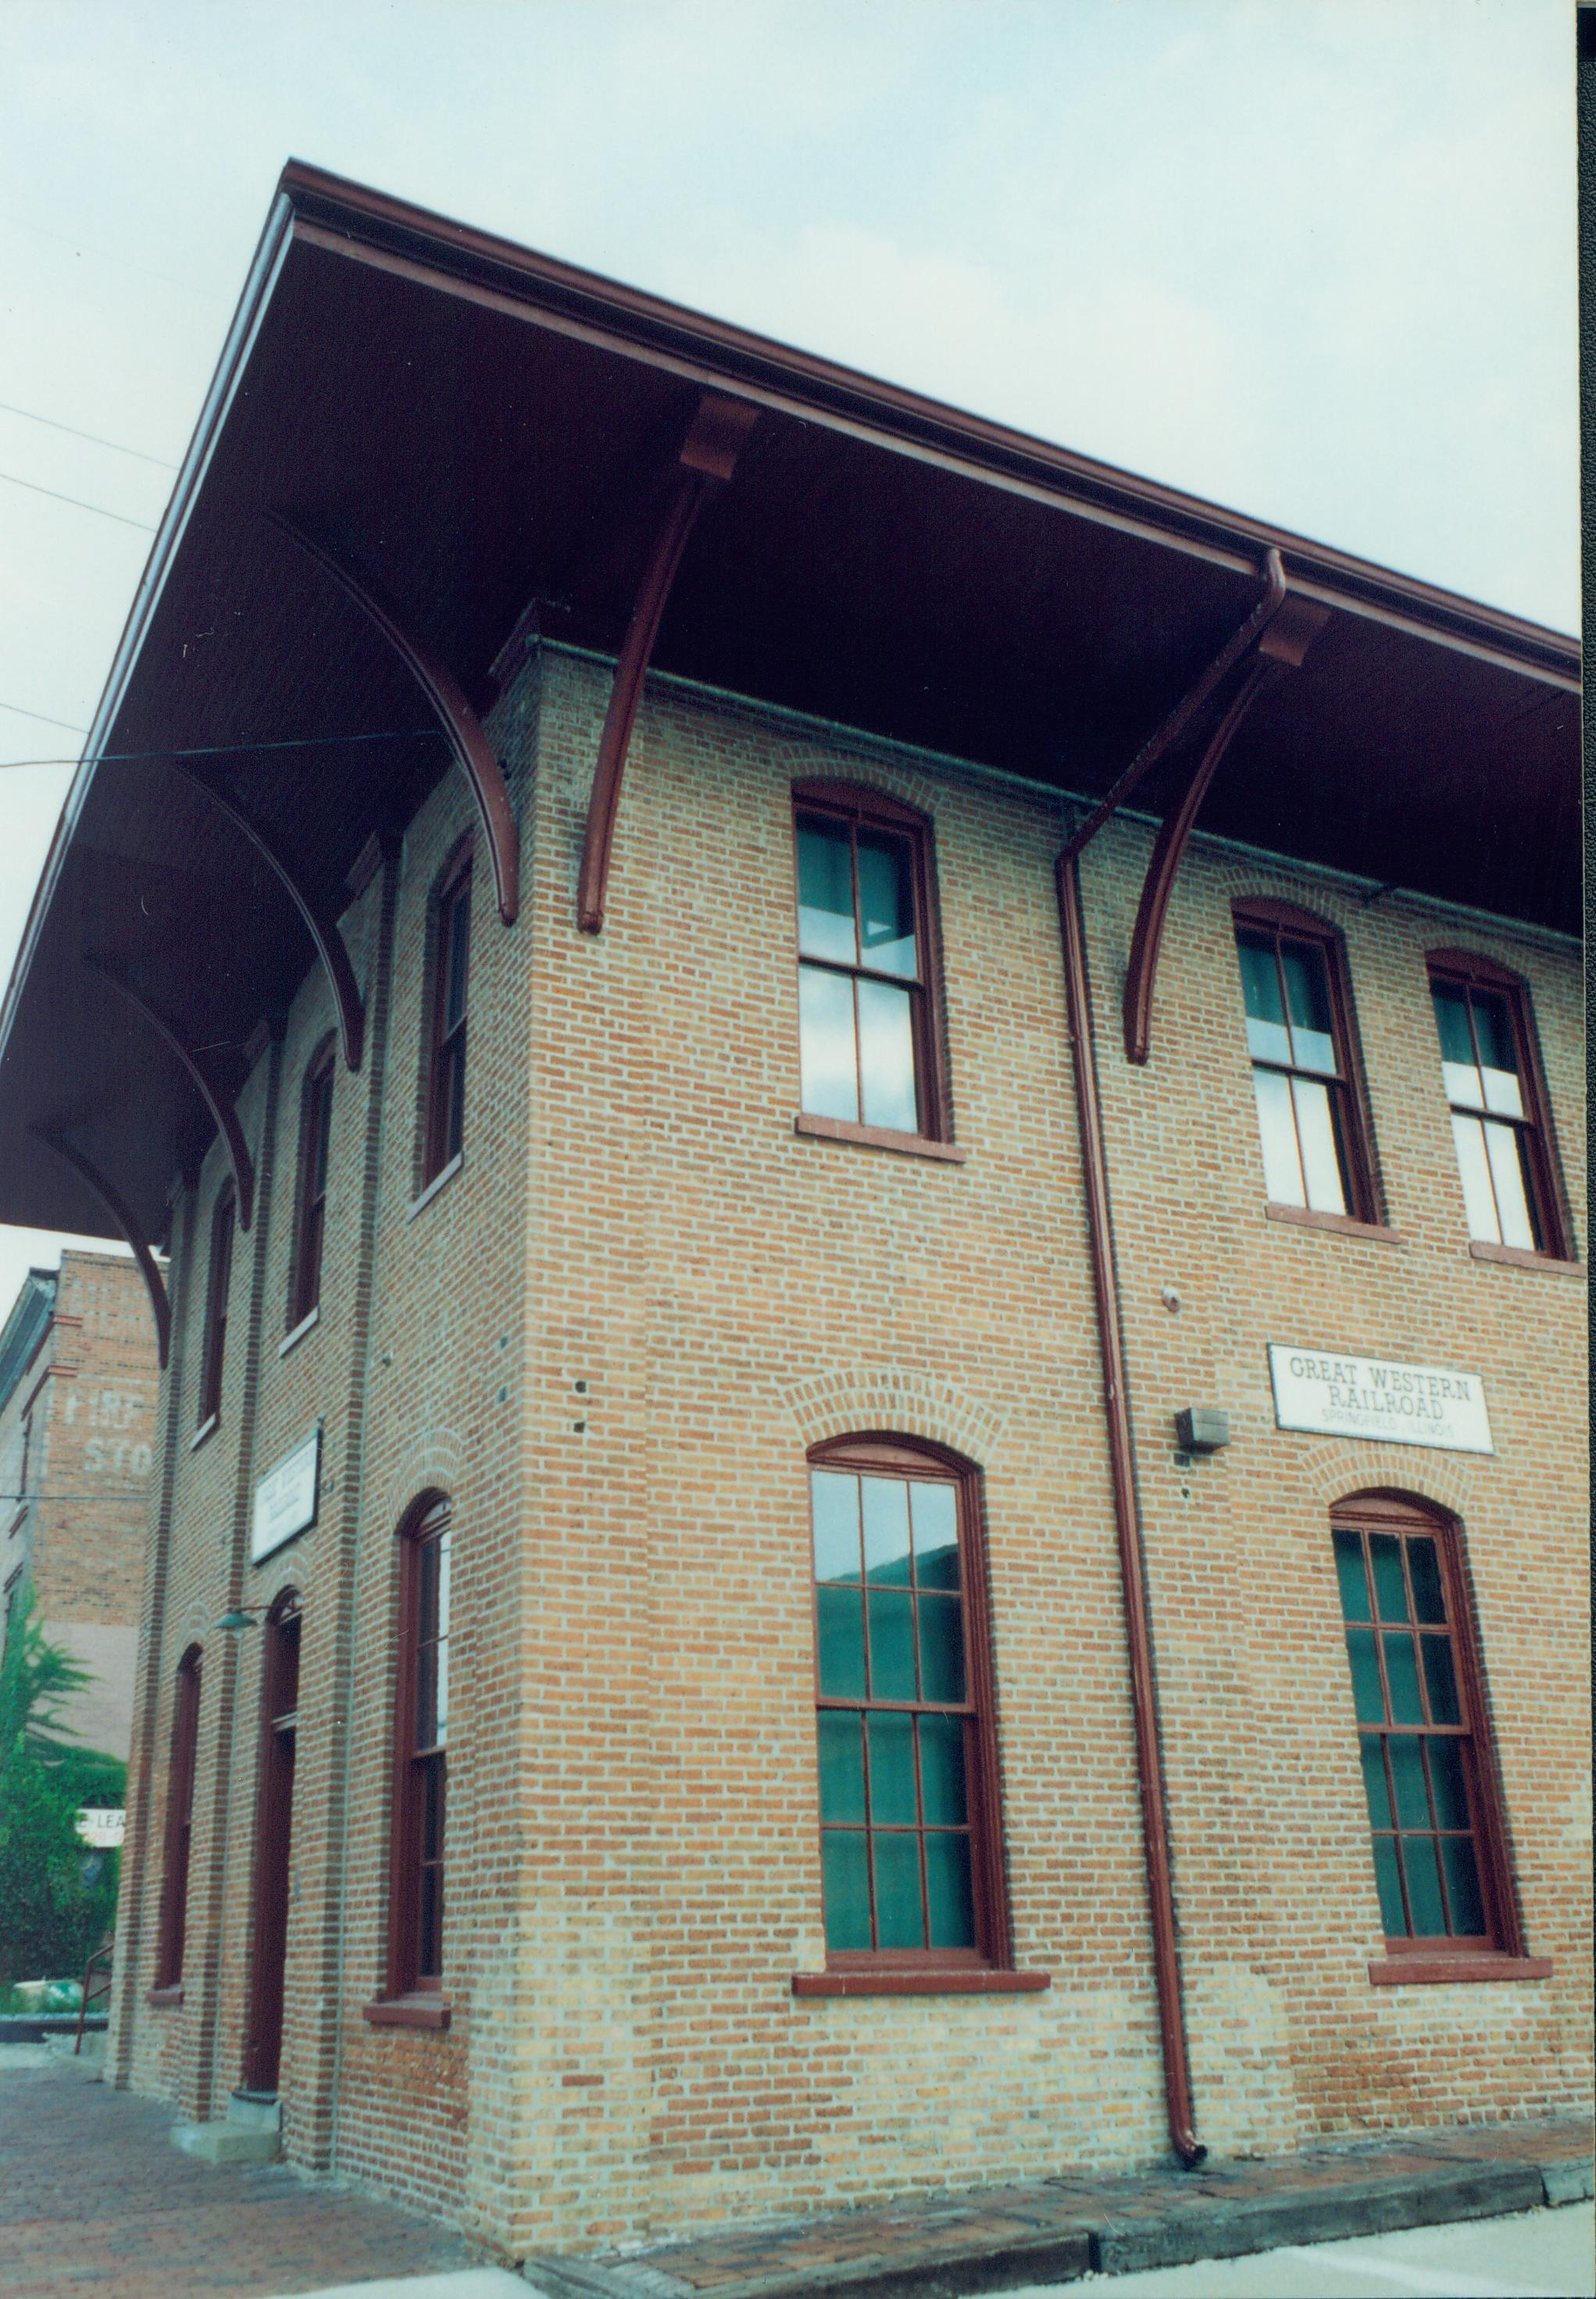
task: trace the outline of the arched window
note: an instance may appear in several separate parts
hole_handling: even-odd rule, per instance
[[[473,858],[469,843],[457,852],[444,872],[434,897],[423,1108],[422,1184],[434,1181],[462,1150]]]
[[[1003,1881],[995,1739],[977,1472],[948,1452],[894,1437],[868,1436],[832,1441],[810,1454],[817,1642],[817,1684],[823,1893],[828,1964],[1008,1965],[1011,1960]]]
[[[292,1332],[319,1307],[331,1135],[336,1047],[330,1036],[316,1052],[306,1070],[302,1098],[295,1214],[287,1324]]]
[[[1520,1252],[1563,1257],[1571,1250],[1562,1212],[1546,1095],[1526,985],[1506,969],[1462,950],[1433,950],[1427,958],[1444,1081],[1470,1240],[1507,1257]]]
[[[157,1991],[179,1988],[182,1979],[201,1681],[201,1649],[194,1645],[184,1653],[176,1675],[169,1767],[155,1983]]]
[[[1377,1222],[1372,1141],[1353,1030],[1351,996],[1341,938],[1330,923],[1281,901],[1249,898],[1233,906],[1267,1193],[1271,1205],[1340,1217]]]
[[[202,1427],[219,1415],[221,1395],[236,1219],[236,1199],[231,1182],[223,1186],[215,1202],[212,1222],[197,1420]]]
[[[1378,1895],[1389,1950],[1524,1950],[1513,1895],[1477,1647],[1455,1522],[1397,1495],[1366,1491],[1335,1506],[1333,1532]]]
[[[441,1994],[445,1911],[445,1859],[449,1693],[450,1570],[450,1504],[445,1497],[432,1493],[413,1506],[400,1527],[399,1647],[396,1676],[387,1989],[390,1996]]]

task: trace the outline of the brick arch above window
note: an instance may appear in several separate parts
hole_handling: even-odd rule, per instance
[[[1333,937],[1344,943],[1344,932],[1339,923],[1327,916],[1292,901],[1270,896],[1243,893],[1232,897],[1232,911],[1237,919],[1275,926],[1284,931],[1314,937]]]
[[[1009,1415],[984,1398],[934,1376],[911,1369],[860,1367],[833,1369],[819,1374],[781,1392],[781,1401],[793,1417],[803,1443],[809,1449],[861,1429],[895,1429],[965,1458],[990,1465],[999,1450]]]

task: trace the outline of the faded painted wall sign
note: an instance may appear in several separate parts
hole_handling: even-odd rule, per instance
[[[1404,1361],[1371,1359],[1340,1349],[1308,1349],[1270,1343],[1268,1351],[1277,1424],[1283,1429],[1409,1444],[1433,1448],[1488,1454],[1493,1448],[1483,1384],[1476,1374]]]
[[[257,1564],[314,1522],[318,1505],[320,1427],[319,1423],[308,1438],[256,1483],[254,1498],[251,1541],[251,1560]]]

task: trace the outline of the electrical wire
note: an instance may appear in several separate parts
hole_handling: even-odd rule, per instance
[[[105,438],[102,436],[79,428],[10,403],[0,402],[0,410],[124,454],[169,470],[174,470],[179,467],[164,459],[157,458],[146,452]]]
[[[87,734],[87,729],[70,722],[59,721],[49,716],[24,707],[0,701],[0,709],[29,718],[67,731]]]
[[[44,486],[7,472],[0,472],[0,479],[57,501],[68,503],[152,535],[156,530],[150,524],[134,519],[85,501]]]
[[[0,761],[0,768],[73,767],[87,763],[124,762],[312,748],[325,748],[382,742],[439,737],[442,729],[434,726],[421,729],[394,730],[257,742],[189,746],[165,746],[159,749],[91,754],[85,758],[60,757]]]

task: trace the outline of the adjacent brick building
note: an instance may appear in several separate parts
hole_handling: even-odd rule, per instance
[[[50,1639],[88,1669],[90,1679],[62,1712],[64,1723],[87,1747],[125,1758],[129,1750],[144,1561],[147,1491],[157,1401],[158,1371],[147,1298],[138,1271],[127,1257],[66,1249],[57,1270],[30,1270],[0,1333],[0,1503],[7,1529],[0,1565],[6,1626],[25,1583],[32,1586],[37,1621]]]
[[[169,1342],[149,1536],[112,2061],[119,2079],[213,2118],[235,2087],[280,2099],[290,2158],[379,2183],[520,2253],[924,2187],[1568,2106],[1589,2096],[1579,1015],[1575,648],[1557,635],[935,407],[303,170],[291,169],[91,744],[159,759],[82,776],[6,1008],[0,1212],[84,1227],[97,1190],[170,1252]],[[91,1044],[46,1036],[87,955],[104,988]]]

